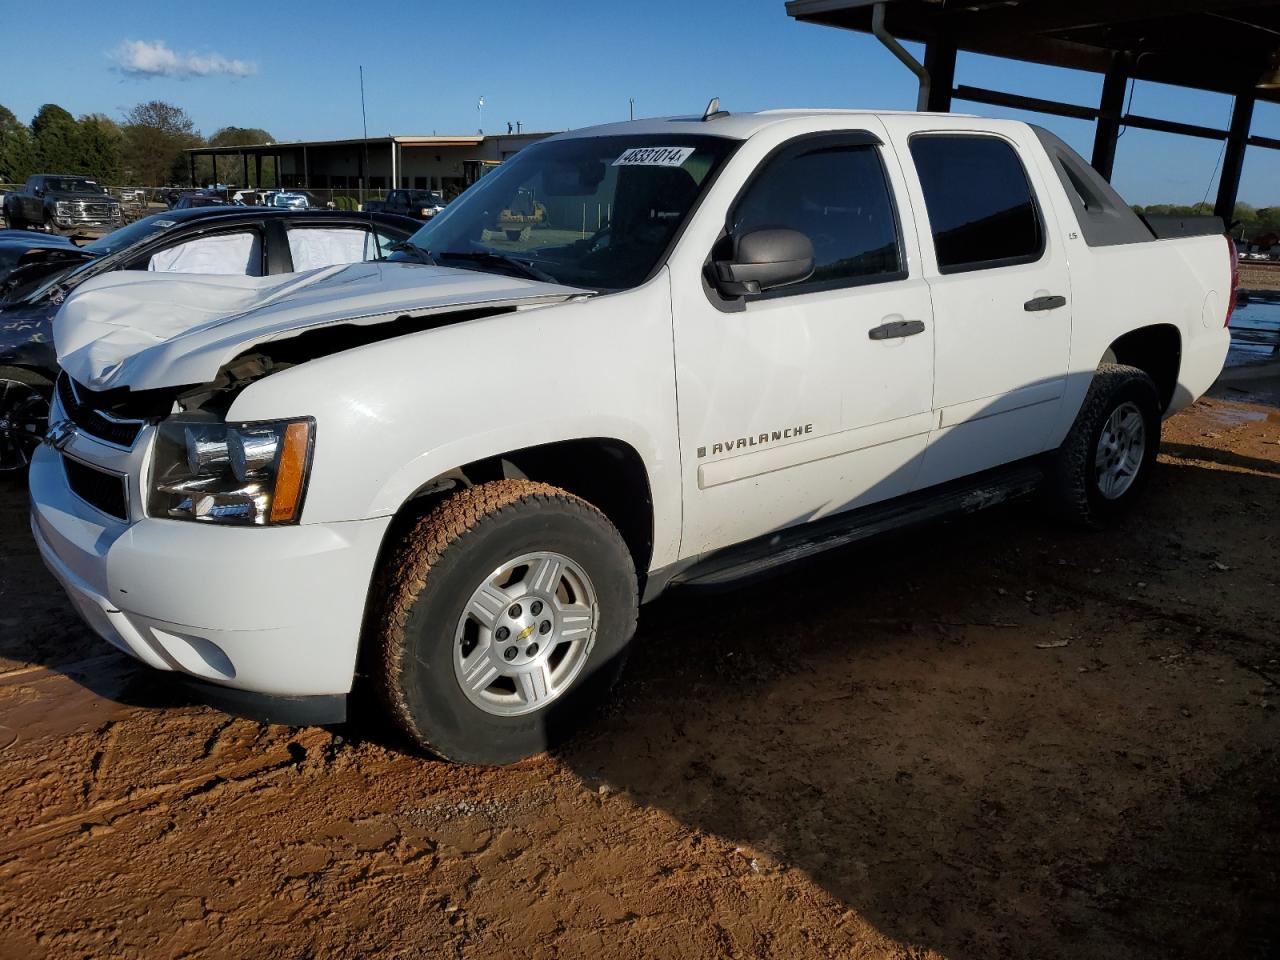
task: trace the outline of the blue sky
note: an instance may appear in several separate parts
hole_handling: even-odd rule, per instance
[[[127,16],[119,5],[88,0],[62,0],[57,17],[22,16],[18,33],[31,58],[6,55],[0,62],[0,101],[25,121],[45,102],[56,102],[75,113],[100,112],[116,117],[137,101],[161,98],[184,107],[206,135],[223,125],[261,126],[283,140],[358,136],[361,128],[357,65],[364,64],[369,133],[461,133],[478,128],[477,100],[485,96],[484,127],[494,132],[519,119],[527,130],[558,130],[627,117],[628,97],[635,97],[637,117],[696,112],[715,94],[729,111],[791,106],[912,108],[915,80],[872,37],[794,22],[784,14],[783,0],[596,0],[523,0],[384,2],[371,6],[325,0],[283,5],[222,0],[206,13],[165,0],[129,0]],[[1221,143],[1129,129],[1119,143],[1116,186],[1131,202],[1195,202],[1215,192]],[[961,55],[956,82],[1096,105],[1102,80],[1096,75]],[[1228,124],[1229,97],[1139,82],[1133,95],[1133,112],[1222,128]],[[1254,148],[1248,154],[1241,199],[1262,206],[1280,204],[1280,152]],[[958,102],[954,109],[1042,122],[1089,156],[1093,124]],[[1253,132],[1280,138],[1280,106],[1258,105]],[[56,64],[35,52],[57,50]]]

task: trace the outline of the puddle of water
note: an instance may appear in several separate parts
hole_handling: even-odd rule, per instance
[[[1232,316],[1230,323],[1232,338],[1226,366],[1237,366],[1256,362],[1277,356],[1276,350],[1280,345],[1280,294],[1276,294],[1277,299],[1251,299],[1238,305]]]
[[[1221,427],[1228,428],[1239,426],[1247,423],[1271,420],[1280,422],[1280,416],[1273,412],[1255,410],[1236,405],[1227,405],[1216,404],[1211,407],[1207,406],[1199,408],[1201,415],[1213,420]]]

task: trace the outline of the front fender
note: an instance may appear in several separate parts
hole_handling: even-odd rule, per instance
[[[237,398],[227,416],[232,420],[259,420],[311,415],[317,422],[316,445],[303,523],[354,520],[393,515],[423,484],[469,462],[541,444],[588,438],[618,439],[635,449],[647,469],[654,510],[654,565],[673,561],[679,546],[680,491],[672,334],[668,275],[665,270],[641,288],[594,299],[526,309],[390,339],[303,363],[253,383]]]

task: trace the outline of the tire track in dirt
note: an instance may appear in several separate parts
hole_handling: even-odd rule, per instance
[[[92,803],[80,811],[55,818],[15,832],[0,840],[0,857],[11,856],[29,847],[75,832],[103,826],[112,827],[115,821],[127,815],[146,813],[200,796],[212,799],[223,793],[253,786],[281,772],[299,766],[307,756],[307,742],[319,750],[330,737],[319,729],[308,729],[286,743],[283,757],[276,750],[263,756],[253,756],[237,761],[220,761],[218,774],[203,773],[178,780],[137,788],[124,797]]]

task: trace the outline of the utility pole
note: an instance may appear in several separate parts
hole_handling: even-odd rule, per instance
[[[634,120],[634,110],[635,100],[632,96],[629,100],[629,119]]]
[[[484,97],[482,94],[479,98],[477,107],[479,116],[479,131],[482,136],[483,134],[483,109],[485,102]]]

